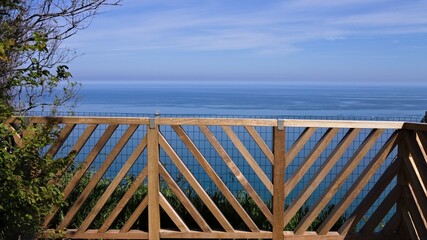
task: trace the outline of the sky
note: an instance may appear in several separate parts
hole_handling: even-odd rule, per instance
[[[220,0],[216,1],[196,0],[124,0],[120,6],[103,9],[103,13],[95,17],[89,27],[65,42],[63,46],[76,51],[79,57],[69,64],[75,79],[82,82],[93,81],[107,81],[202,82],[250,82],[340,84],[427,84],[427,1],[415,0],[410,1],[380,0],[293,0],[283,1],[249,0]]]

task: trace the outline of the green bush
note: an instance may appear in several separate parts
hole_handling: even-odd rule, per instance
[[[64,202],[63,200],[62,187],[57,183],[56,174],[70,164],[73,160],[74,154],[71,154],[64,158],[54,159],[51,155],[46,154],[46,150],[55,140],[57,136],[55,128],[45,125],[31,126],[19,125],[16,130],[1,121],[0,126],[0,196],[1,200],[0,205],[0,239],[33,239],[42,230],[41,227],[45,218],[52,210],[54,206],[62,206]],[[17,144],[13,137],[25,135],[21,138],[22,144]]]

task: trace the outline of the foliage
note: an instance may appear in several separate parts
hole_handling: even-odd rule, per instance
[[[0,239],[32,239],[39,231],[44,219],[52,210],[53,205],[61,206],[63,203],[62,185],[56,184],[56,173],[60,171],[72,162],[74,155],[73,153],[64,158],[54,159],[50,154],[44,153],[47,146],[51,145],[56,137],[56,131],[47,126],[27,126],[21,125],[18,130],[14,130],[8,125],[0,122],[0,196],[2,200],[0,203]],[[14,136],[22,136],[25,130],[24,138],[21,138],[22,146],[18,146],[14,140]]]
[[[119,0],[65,0],[50,0],[46,1],[32,0],[1,0],[0,5],[0,198],[0,239],[31,239],[37,234],[45,216],[51,212],[54,205],[62,206],[63,202],[62,190],[60,185],[56,183],[55,174],[70,164],[73,158],[73,153],[63,158],[56,159],[45,151],[55,140],[59,129],[54,126],[28,126],[22,123],[17,125],[14,129],[4,121],[13,114],[24,114],[28,111],[36,108],[50,111],[54,113],[60,109],[73,107],[77,99],[78,83],[74,82],[66,64],[76,56],[68,50],[61,47],[62,42],[90,24],[90,19],[105,5],[117,5]]]
[[[59,108],[65,106],[72,107],[77,99],[77,92],[79,84],[71,80],[71,75],[66,64],[76,56],[70,50],[60,47],[63,41],[88,26],[92,17],[105,5],[116,5],[119,1],[99,0],[51,0],[47,1],[29,0],[1,0],[0,5],[0,104],[11,108],[16,112],[22,113],[35,108],[48,108],[55,111]]]

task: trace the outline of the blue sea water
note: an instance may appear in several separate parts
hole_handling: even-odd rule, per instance
[[[271,115],[280,116],[287,115],[310,116],[363,116],[394,117],[415,116],[421,118],[427,109],[427,86],[386,86],[310,85],[304,84],[296,85],[273,83],[246,83],[242,82],[220,83],[131,82],[90,82],[83,85],[80,93],[83,97],[76,111],[80,112],[131,113],[139,114],[146,113],[154,114],[158,110],[161,114],[224,115]]]
[[[108,113],[141,114],[153,114],[158,111],[163,115],[196,115],[222,116],[226,115],[241,116],[284,116],[321,118],[325,116],[343,118],[382,119],[420,121],[427,109],[427,86],[369,86],[299,85],[248,83],[193,83],[113,82],[91,82],[84,85],[80,92],[83,98],[76,111],[100,114]],[[184,126],[184,129],[203,155],[235,195],[243,188],[203,135],[196,127]],[[239,168],[263,199],[270,199],[271,195],[240,153],[220,127],[211,125],[210,129]],[[169,126],[161,126],[161,132],[197,179],[208,192],[214,192],[216,188],[189,151]],[[370,129],[364,129],[331,170],[306,203],[312,206],[354,153],[359,146],[370,133]],[[346,133],[348,129],[342,129],[296,186],[286,199],[287,204],[291,203],[320,168]],[[335,204],[341,199],[390,135],[392,131],[386,131],[375,146],[370,150],[349,178],[343,184],[330,203]],[[272,176],[272,167],[265,156],[242,127],[235,127],[234,130],[245,146],[271,180]],[[287,181],[310,153],[315,144],[323,135],[327,129],[319,129],[299,153],[292,164],[287,168],[285,176]],[[109,177],[115,176],[145,133],[144,130],[129,142],[106,173]],[[396,153],[392,153],[348,210],[348,214],[358,204],[392,161]],[[176,167],[161,149],[160,158],[165,167],[179,184],[186,184]],[[102,163],[119,137],[112,138],[91,167],[96,171]],[[289,149],[302,132],[304,128],[289,128],[287,132],[286,149]],[[268,146],[272,146],[272,133],[270,128],[259,127],[257,130]],[[143,155],[132,168],[130,173],[137,176],[146,162],[147,156]],[[81,154],[83,160],[95,143],[94,139]],[[374,205],[378,206],[381,200],[390,189],[388,189]],[[119,135],[126,129],[122,126],[118,129]],[[98,138],[104,129],[99,129]],[[369,214],[376,208],[372,207]],[[387,216],[392,215],[394,209]]]

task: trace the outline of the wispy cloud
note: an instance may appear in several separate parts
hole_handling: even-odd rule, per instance
[[[299,1],[269,2],[259,1],[248,6],[246,1],[239,2],[239,6],[233,0],[234,6],[228,1],[218,1],[212,2],[198,1],[194,2],[186,1],[177,3],[168,1],[140,1],[124,2],[122,8],[112,10],[117,11],[112,18],[107,14],[99,16],[89,30],[81,33],[76,40],[68,42],[70,47],[87,46],[98,51],[140,51],[154,49],[161,49],[177,51],[229,51],[248,50],[263,53],[288,53],[300,50],[299,44],[309,41],[322,40],[333,40],[356,37],[412,34],[427,33],[427,2],[420,1],[350,0],[352,1],[332,0],[325,1],[303,0]]]

